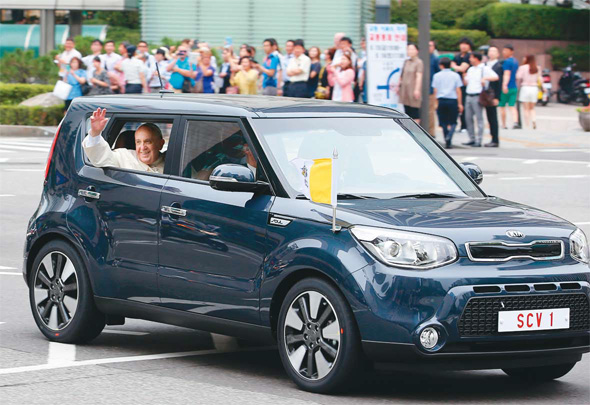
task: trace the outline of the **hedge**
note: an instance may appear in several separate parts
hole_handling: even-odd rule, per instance
[[[554,69],[556,70],[564,68],[569,65],[569,56],[575,64],[574,70],[579,71],[590,71],[590,49],[588,45],[575,45],[571,44],[566,47],[568,48],[557,47],[553,47],[548,50],[548,52],[551,56],[551,61]]]
[[[10,104],[15,105],[21,102],[37,95],[53,91],[54,85],[30,84],[24,84],[0,83],[0,96],[1,104]]]
[[[0,124],[5,125],[23,125],[46,126],[57,126],[63,117],[64,115],[64,106],[62,105],[47,107],[32,107],[9,105],[0,105]]]
[[[476,30],[469,30],[452,29],[448,30],[430,30],[431,40],[435,41],[437,50],[448,51],[458,50],[458,44],[461,39],[465,37],[469,38],[473,41],[476,48],[489,42],[490,38],[485,32]],[[408,29],[408,41],[416,43],[418,42],[418,29],[410,27]]]
[[[493,37],[498,38],[543,39],[548,39],[576,41],[590,41],[590,31],[587,26],[590,19],[590,10],[580,10],[538,5],[532,5],[501,3],[488,5],[465,14],[457,25],[462,28],[483,30]]]
[[[439,0],[431,2],[431,29],[442,29],[453,28],[458,20],[466,13],[472,10],[483,7],[492,3],[495,3],[499,0]],[[402,0],[401,3],[396,0],[391,0],[391,23],[402,23],[406,24],[410,27],[417,27],[418,23],[418,5],[420,0]]]

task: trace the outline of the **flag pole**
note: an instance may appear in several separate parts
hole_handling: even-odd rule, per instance
[[[338,170],[337,166],[338,160],[338,153],[336,148],[334,148],[333,153],[332,164],[331,187],[331,196],[333,212],[332,224],[332,228],[333,234],[341,230],[340,226],[336,225],[337,198],[338,194],[337,185],[338,187]]]

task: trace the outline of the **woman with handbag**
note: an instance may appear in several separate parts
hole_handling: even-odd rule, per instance
[[[540,70],[536,63],[535,56],[533,55],[527,55],[524,59],[524,64],[519,67],[516,74],[516,79],[520,86],[518,99],[523,105],[524,110],[523,119],[524,127],[528,127],[530,122],[532,124],[532,128],[536,130],[536,115],[535,108],[538,98],[538,94],[539,82],[541,78],[540,74]]]
[[[396,91],[399,95],[399,102],[403,104],[405,113],[419,123],[421,102],[422,98],[422,88],[423,62],[418,56],[418,47],[411,42],[407,47],[408,58],[404,63],[399,81],[396,87]]]
[[[65,106],[64,111],[67,111],[73,99],[77,97],[83,96],[83,85],[88,86],[86,76],[86,71],[82,68],[82,64],[81,59],[77,57],[74,57],[70,60],[69,67],[63,79],[65,82],[72,86],[71,90],[69,94],[65,100]]]

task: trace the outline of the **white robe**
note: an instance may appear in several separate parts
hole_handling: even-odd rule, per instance
[[[138,159],[136,151],[123,148],[113,150],[102,136],[92,137],[87,134],[82,144],[85,152],[92,164],[97,167],[114,167],[163,174],[164,168],[164,158],[162,154],[153,164],[149,165],[142,162]]]

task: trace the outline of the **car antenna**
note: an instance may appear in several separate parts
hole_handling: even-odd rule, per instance
[[[159,92],[162,96],[160,97],[163,97],[164,94],[169,93],[175,93],[171,90],[164,89],[159,69],[158,63],[156,60],[155,66],[156,64],[156,69],[157,71],[160,84],[160,88]]]

